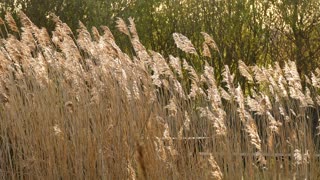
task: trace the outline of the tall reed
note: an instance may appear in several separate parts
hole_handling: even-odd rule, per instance
[[[228,65],[224,67],[223,80],[220,84],[214,77],[215,69],[203,58],[210,56],[210,51],[220,51],[215,42],[207,33],[203,33],[205,40],[203,50],[197,51],[188,38],[178,33],[174,33],[173,37],[178,48],[203,60],[203,71],[195,71],[190,59],[182,59],[171,55],[167,58],[156,52],[146,49],[141,43],[132,18],[127,22],[119,18],[117,22],[118,29],[130,38],[134,56],[125,54],[121,51],[108,27],[102,25],[101,32],[93,26],[91,33],[80,21],[76,36],[56,15],[52,14],[51,19],[57,24],[50,37],[45,28],[40,28],[33,24],[24,13],[20,12],[21,31],[10,14],[6,15],[5,22],[0,25],[8,29],[2,36],[0,47],[0,136],[0,176],[5,179],[54,179],[58,178],[69,179],[81,178],[92,179],[241,179],[300,178],[317,179],[320,175],[317,169],[319,162],[319,141],[320,69],[312,73],[307,78],[307,84],[303,85],[294,61],[288,61],[282,68],[276,63],[269,67],[248,66],[242,61],[238,59],[238,71],[247,80],[244,85],[237,82]]]

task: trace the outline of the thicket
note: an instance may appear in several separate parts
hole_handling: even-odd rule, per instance
[[[110,0],[97,0],[93,1],[85,0],[14,0],[3,0],[0,4],[3,13],[7,10],[12,11],[15,18],[15,9],[21,9],[40,27],[46,27],[50,34],[54,27],[54,23],[47,18],[50,12],[54,13],[70,26],[74,34],[78,26],[78,21],[81,20],[89,29],[93,26],[107,25],[115,35],[117,44],[129,55],[134,54],[128,38],[118,33],[115,29],[116,17],[126,18],[133,17],[137,25],[137,30],[140,34],[141,41],[147,48],[162,53],[166,58],[170,54],[181,57],[186,57],[183,53],[175,48],[171,35],[175,32],[181,33],[190,38],[197,49],[202,49],[203,38],[200,32],[206,32],[211,35],[216,42],[219,52],[213,51],[212,56],[207,58],[209,64],[215,67],[215,75],[220,81],[224,64],[229,65],[232,72],[236,73],[236,78],[240,78],[238,70],[238,61],[242,60],[249,65],[259,65],[263,66],[277,62],[282,66],[287,60],[295,61],[299,72],[307,76],[320,65],[320,45],[319,41],[320,33],[320,1],[316,0],[267,0],[201,0],[197,1],[193,0]],[[189,57],[196,69],[200,68],[198,57]],[[204,53],[199,50],[198,54]]]

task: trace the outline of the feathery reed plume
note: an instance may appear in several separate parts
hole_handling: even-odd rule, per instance
[[[296,88],[300,90],[302,90],[302,88],[300,76],[297,69],[296,63],[294,61],[290,61],[287,63],[285,63],[284,71],[286,79],[287,79],[289,85]]]
[[[247,105],[249,106],[249,110],[253,112],[256,112],[256,114],[260,115],[264,114],[266,109],[264,107],[260,106],[260,102],[259,102],[255,99],[252,98],[248,96],[246,99]]]
[[[159,71],[160,75],[164,75],[164,76],[172,78],[174,77],[173,73],[170,68],[166,62],[166,61],[161,54],[153,51],[150,51],[151,55],[152,55],[152,59],[155,65],[157,65],[157,67]]]
[[[231,73],[229,69],[228,65],[225,65],[225,69],[223,73],[222,72],[223,80],[224,81],[221,81],[226,83],[226,86],[230,95],[233,96],[236,94],[235,88],[233,82],[234,84],[234,75],[232,74]]]
[[[142,44],[139,39],[139,38],[134,21],[134,19],[130,17],[129,20],[128,18],[130,24],[129,27],[130,32],[132,37],[131,38],[131,42],[137,56],[140,60],[144,61],[148,61],[150,58],[150,57],[146,49]]]
[[[220,53],[219,49],[216,43],[210,35],[205,32],[201,32],[201,33],[204,37],[205,41],[205,45],[206,44],[212,48],[213,49]]]
[[[296,65],[294,61],[289,61],[291,62],[286,63],[284,68],[285,76],[289,86],[289,90],[290,96],[291,98],[299,100],[301,105],[299,106],[303,107],[307,107],[308,105],[307,101],[305,101],[306,98],[302,91],[302,86],[300,76],[297,70],[297,69]]]
[[[170,65],[178,75],[180,78],[183,78],[182,72],[181,63],[180,59],[177,57],[175,57],[171,55],[169,55],[169,63]]]
[[[315,104],[311,96],[311,93],[309,88],[307,87],[306,86],[305,91],[304,98],[306,99],[304,99],[307,105],[307,106],[311,106],[311,107],[315,105]]]
[[[241,60],[238,61],[240,74],[245,77],[246,77],[249,82],[253,82],[253,78],[251,74],[250,75],[250,71],[249,67],[247,67],[245,63]]]
[[[207,83],[209,88],[207,90],[207,96],[208,98],[211,102],[212,107],[221,107],[222,105],[221,97],[219,91],[218,86],[217,88],[216,82],[214,76],[214,72],[213,68],[206,63],[205,66],[204,70],[204,74],[203,74]],[[231,99],[230,97],[229,99]]]
[[[285,122],[290,122],[290,118],[286,110],[281,106],[279,106],[279,112],[284,118]]]
[[[91,46],[92,42],[91,44],[92,39],[90,33],[85,26],[80,20],[79,23],[79,29],[77,29],[78,36],[77,41],[78,44],[80,48],[86,50],[86,52],[90,52],[92,55],[92,51],[90,51],[94,48]]]
[[[208,160],[209,163],[212,169],[211,173],[212,177],[210,178],[217,180],[221,180],[223,179],[223,175],[219,166],[215,160],[212,154],[210,154],[210,156]]]
[[[91,32],[92,30],[93,38],[94,40],[98,42],[100,39],[100,34],[97,28],[96,27],[92,27]]]
[[[210,65],[206,62],[205,61],[204,73],[205,74],[203,74],[206,79],[206,81],[210,87],[215,87],[216,89],[216,83],[214,75],[214,71],[213,67],[209,66]]]
[[[268,127],[271,133],[276,133],[278,134],[280,129],[278,128],[283,125],[282,124],[282,123],[276,120],[275,119],[269,111],[267,112],[268,124],[269,124]]]
[[[23,11],[21,11],[19,12],[19,16],[22,26],[23,26],[27,28],[31,28],[31,27],[35,26],[32,22]]]
[[[240,86],[238,84],[238,86],[235,91],[236,91],[236,95],[235,93],[237,104],[238,102],[238,111],[240,119],[244,126],[244,129],[247,133],[250,139],[250,143],[259,151],[261,151],[261,140],[257,131],[257,127],[255,123],[253,118],[251,116],[245,109],[245,107],[243,93]]]
[[[169,116],[174,117],[176,116],[177,112],[177,107],[175,101],[175,99],[173,98],[171,98],[168,105],[163,108],[168,109],[169,113]]]
[[[128,19],[130,24],[129,27],[130,32],[132,36],[132,38],[139,40],[139,38],[136,28],[134,21],[134,18],[130,17]]]
[[[42,28],[38,31],[39,32],[35,34],[35,37],[38,43],[38,44],[43,48],[41,49],[48,50],[52,48],[52,44],[51,39],[46,29],[47,28]]]
[[[132,84],[132,88],[133,94],[135,96],[133,96],[135,100],[140,100],[141,93],[140,95],[141,90],[139,89],[139,85],[137,81],[134,80]]]
[[[109,28],[106,26],[100,26],[104,33],[103,36],[106,40],[110,40],[114,41],[115,39]]]
[[[255,98],[253,99],[248,96],[247,97],[247,105],[249,106],[249,110],[252,111],[256,112],[256,114],[261,115],[265,114],[268,110],[271,110],[272,106],[270,102],[270,100],[268,96],[261,94],[261,96],[255,96]]]
[[[172,79],[174,77],[173,73],[163,57],[160,54],[153,51],[150,51],[150,52],[152,56],[152,61],[150,62],[148,62],[153,72],[153,74],[151,77],[153,81],[155,86],[161,87],[161,85],[166,85],[164,86],[168,89],[169,88],[167,84],[168,84],[166,78],[167,77]]]
[[[10,12],[6,12],[5,17],[5,19],[11,30],[17,33],[19,33],[19,30],[15,21]]]
[[[303,75],[305,79],[305,82],[310,85],[312,85],[311,79],[306,75]]]
[[[191,87],[189,95],[188,94],[189,99],[193,99],[198,95],[205,95],[204,90],[203,92],[202,88],[200,88],[196,82],[197,81],[192,80],[191,85]]]
[[[192,43],[187,37],[179,33],[173,33],[173,36],[176,46],[183,51],[187,53],[193,54],[197,55],[197,52]]]
[[[198,95],[205,95],[205,94],[201,87],[199,87],[200,80],[198,75],[193,67],[189,65],[185,59],[184,59],[182,64],[184,69],[187,70],[188,74],[190,75],[189,79],[191,80],[191,87],[190,92],[188,96],[190,99],[194,98]]]
[[[189,78],[197,83],[201,80],[199,80],[199,76],[198,75],[193,67],[189,65],[185,59],[183,59],[183,64],[182,62],[183,68],[183,69],[187,70],[189,75],[192,76]]]
[[[37,47],[37,43],[35,38],[34,38],[39,32],[38,28],[35,27],[35,26],[27,16],[21,11],[19,14],[20,19],[22,26],[22,30],[23,32],[21,34],[21,42],[26,45],[29,49],[30,52],[33,53]]]
[[[211,58],[211,55],[210,50],[207,44],[204,42],[202,46],[203,48],[203,56]]]
[[[230,102],[230,100],[231,102],[233,98],[232,97],[228,92],[221,87],[219,87],[219,90],[222,98]]]
[[[253,67],[254,77],[257,81],[257,82],[261,84],[266,83],[268,83],[268,76],[266,74],[264,69],[262,69],[256,65],[254,66]]]
[[[71,35],[73,34],[71,29],[70,28],[67,24],[62,22],[59,17],[60,16],[55,15],[54,13],[50,13],[50,16],[52,20],[56,25],[56,29],[60,29],[63,33],[67,35]]]
[[[119,31],[129,36],[130,36],[130,34],[127,26],[125,22],[122,18],[118,17],[116,23],[117,23],[116,27],[117,27]]]
[[[313,87],[318,88],[320,89],[320,76],[316,76],[312,71],[311,75],[311,79],[312,85]]]
[[[25,65],[26,65],[26,62],[21,60],[24,58],[23,57],[29,53],[24,54],[25,52],[23,48],[21,46],[22,44],[17,39],[15,36],[9,35],[9,36],[4,42],[4,44],[8,54],[11,57],[12,61],[20,65],[20,66]]]
[[[165,162],[167,161],[167,158],[165,146],[163,140],[157,137],[156,136],[156,141],[154,142],[156,151],[157,153],[158,158],[162,161]]]
[[[292,62],[285,63],[284,72],[286,74],[284,74],[289,86],[293,87],[293,91],[297,90],[300,91],[302,90],[301,80],[296,67],[295,62],[291,61]],[[296,94],[295,92],[292,93]]]
[[[151,78],[153,82],[153,86],[154,84],[155,86],[160,88],[162,84],[162,81],[160,79],[160,74],[158,68],[154,65],[152,65],[153,74],[152,74]]]
[[[58,136],[62,134],[62,130],[60,128],[58,124],[55,124],[53,127],[54,134],[57,136]]]
[[[184,90],[182,86],[181,85],[181,84],[178,80],[174,79],[173,81],[173,85],[174,89],[178,94],[178,95],[181,97],[179,98],[186,99],[185,91]]]
[[[304,155],[303,153],[302,155],[301,150],[297,149],[295,149],[293,153],[294,161],[295,162],[293,162],[295,166],[299,166],[300,165],[309,163],[309,157],[310,159],[308,151],[308,149]]]
[[[215,107],[214,108],[211,113],[211,111],[208,107],[204,108],[200,107],[201,108],[198,108],[200,112],[200,117],[205,118],[206,118],[211,122],[213,126],[215,131],[215,135],[219,136],[217,137],[222,137],[226,136],[227,132],[227,129],[224,121],[225,121],[226,114],[225,111],[219,108]]]
[[[2,46],[0,49],[0,81],[4,79],[6,74],[8,71],[11,63],[12,63],[9,58],[7,58],[5,53],[7,52],[5,50]]]

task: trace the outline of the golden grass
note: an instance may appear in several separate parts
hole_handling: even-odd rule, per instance
[[[167,59],[157,52],[149,51],[140,43],[133,19],[129,19],[129,28],[121,18],[117,21],[119,30],[130,37],[134,51],[133,58],[122,52],[109,29],[104,26],[102,35],[93,27],[93,38],[81,21],[77,36],[73,34],[68,26],[52,15],[53,20],[56,24],[55,30],[50,37],[45,29],[36,27],[21,11],[20,18],[22,29],[20,33],[11,15],[7,14],[3,26],[16,34],[3,33],[0,46],[0,176],[5,179],[76,179],[81,178],[92,179],[266,179],[304,177],[311,179],[319,179],[320,174],[317,169],[320,160],[315,156],[319,151],[319,112],[320,98],[319,94],[320,70],[314,71],[308,83],[303,86],[294,61],[288,61],[282,68],[276,63],[271,67],[246,66],[245,62],[239,61],[239,71],[248,82],[240,86],[226,64],[222,81],[219,85],[214,77],[215,70],[204,60],[203,72],[198,72],[185,60],[171,56]],[[191,42],[183,35],[176,33],[174,37],[178,47],[187,53],[198,54]],[[209,57],[208,50],[220,51],[209,34],[204,33],[206,47],[204,55]]]

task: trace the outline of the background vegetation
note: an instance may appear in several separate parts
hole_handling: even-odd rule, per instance
[[[320,34],[320,2],[316,0],[301,0],[297,1],[287,0],[271,0],[267,1],[261,0],[227,0],[223,1],[213,0],[174,0],[170,1],[164,0],[97,0],[93,1],[85,0],[58,0],[54,1],[48,0],[4,0],[1,4],[2,13],[8,10],[22,9],[36,25],[46,27],[50,33],[55,25],[46,17],[52,12],[59,16],[63,22],[67,23],[74,32],[78,25],[78,20],[82,21],[89,29],[93,26],[107,25],[115,34],[117,42],[122,49],[129,54],[132,54],[127,38],[119,35],[115,29],[115,22],[117,17],[127,18],[133,17],[137,25],[137,30],[141,35],[140,40],[148,49],[152,49],[167,56],[170,54],[184,56],[174,46],[171,36],[173,32],[179,32],[190,38],[196,47],[201,48],[203,39],[200,32],[204,31],[211,35],[216,42],[221,53],[214,52],[209,62],[221,71],[223,64],[231,65],[231,71],[236,71],[237,63],[239,59],[250,65],[256,64],[264,65],[276,62],[282,63],[288,60],[293,60],[297,62],[299,72],[307,74],[319,66],[320,48],[319,38]],[[220,76],[222,72],[217,72],[215,76]]]

